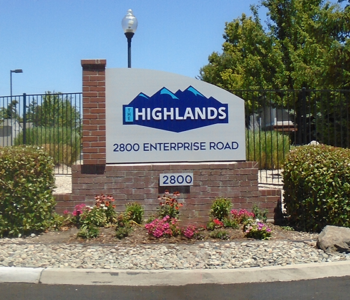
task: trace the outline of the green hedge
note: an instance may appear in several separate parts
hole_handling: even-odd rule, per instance
[[[49,227],[49,223],[52,217],[52,212],[55,204],[55,200],[52,194],[54,183],[53,167],[52,158],[39,147],[25,146],[27,147],[10,147],[0,148],[0,236],[17,236],[34,232],[43,231]]]
[[[80,149],[81,139],[79,133],[75,130],[71,128],[67,127],[35,127],[26,130],[26,145],[37,145],[41,146],[53,157],[53,161],[55,165],[64,164],[70,166],[77,160],[80,155]],[[23,142],[23,131],[18,136],[15,141],[15,145],[21,145]]]
[[[320,231],[327,225],[333,225],[350,227],[350,150],[324,145],[316,146],[300,146],[291,151],[284,166],[283,178],[284,184],[284,200],[287,213],[290,217],[291,223],[300,229],[307,231]]]

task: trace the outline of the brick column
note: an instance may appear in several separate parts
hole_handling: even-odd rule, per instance
[[[91,166],[99,167],[104,169],[106,162],[106,123],[105,78],[106,59],[92,59],[90,60],[82,60],[81,63],[83,70],[83,165],[90,166],[90,168],[84,168],[87,170],[98,169]]]

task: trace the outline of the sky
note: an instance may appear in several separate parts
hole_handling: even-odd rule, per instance
[[[23,74],[12,73],[12,87],[13,95],[26,94],[41,94],[47,91],[66,93],[82,91],[81,59],[107,59],[107,68],[127,68],[127,41],[121,26],[121,21],[126,14],[128,9],[132,9],[138,21],[138,28],[132,40],[132,67],[165,71],[175,73],[193,78],[199,75],[199,69],[208,63],[208,57],[213,51],[221,52],[225,22],[230,22],[243,14],[251,15],[250,6],[259,4],[260,0],[105,0],[0,0],[0,96],[10,96],[10,70],[23,69]],[[266,9],[260,9],[259,14],[264,25],[266,18]]]
[[[12,73],[12,95],[26,94],[40,94],[49,91],[68,93],[82,91],[81,59],[107,59],[107,68],[127,68],[127,41],[121,26],[121,21],[126,14],[128,9],[132,9],[138,21],[138,28],[132,40],[132,67],[165,71],[175,73],[193,78],[199,75],[199,69],[208,63],[208,56],[214,51],[221,51],[225,24],[245,13],[250,15],[250,5],[259,3],[259,0],[179,0],[173,1],[152,0],[0,0],[0,96],[10,96],[10,70],[23,69],[23,74]]]

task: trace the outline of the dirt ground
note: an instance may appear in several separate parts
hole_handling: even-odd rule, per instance
[[[161,238],[157,239],[148,235],[144,226],[138,225],[134,225],[132,231],[129,236],[121,240],[115,237],[115,228],[100,228],[100,234],[97,238],[89,239],[78,238],[77,235],[78,229],[74,227],[72,228],[63,228],[63,230],[57,231],[51,231],[32,237],[30,236],[22,239],[21,243],[37,243],[50,244],[59,243],[72,244],[76,243],[89,244],[110,245],[129,246],[136,246],[140,244],[157,244],[161,243],[170,244],[191,244],[205,241],[212,242],[218,242],[223,240],[218,239],[214,239],[209,236],[212,231],[200,230],[201,239],[199,240],[182,237]],[[317,239],[318,234],[286,230],[282,227],[271,224],[267,224],[272,230],[272,235],[270,240],[308,241],[312,242]],[[242,229],[225,229],[229,235],[229,239],[226,241],[245,241],[254,240],[245,238]]]

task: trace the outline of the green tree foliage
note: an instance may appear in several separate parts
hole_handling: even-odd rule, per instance
[[[0,108],[0,120],[7,119],[15,119],[20,120],[20,118],[17,112],[16,107],[18,103],[18,101],[16,100],[12,100],[7,106],[7,108],[4,107]]]
[[[80,128],[81,124],[79,111],[72,105],[70,100],[68,97],[64,97],[62,93],[56,93],[46,92],[42,99],[40,103],[33,102],[29,105],[27,115],[27,121],[32,122],[34,127],[61,127]]]
[[[27,128],[26,135],[26,143],[32,145],[38,145],[43,146],[45,150],[54,158],[55,165],[63,164],[72,165],[76,160],[80,154],[81,132],[81,120],[79,112],[68,97],[60,93],[56,93],[46,92],[43,97],[31,102],[27,109],[27,122],[32,123],[32,128]],[[19,134],[15,141],[16,145],[21,144],[23,139],[23,135]]]
[[[263,27],[258,15],[258,7],[252,7],[252,17],[244,15],[226,24],[225,28],[223,50],[222,54],[215,52],[209,56],[209,64],[201,68],[199,77],[203,80],[219,86],[227,90],[248,89],[300,89],[304,87],[314,89],[350,88],[350,43],[349,39],[350,23],[350,10],[336,4],[332,5],[321,0],[265,0],[260,4],[268,10],[267,28]]]

